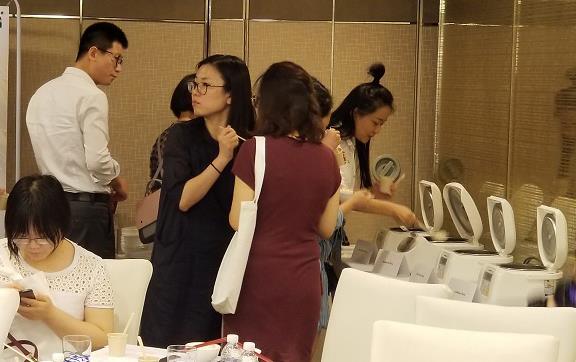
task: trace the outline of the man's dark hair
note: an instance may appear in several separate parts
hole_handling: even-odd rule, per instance
[[[81,37],[76,61],[86,54],[91,47],[95,47],[101,50],[109,50],[112,46],[113,42],[117,42],[121,44],[124,49],[128,49],[128,41],[124,32],[117,26],[108,22],[99,22],[93,24],[86,28]]]

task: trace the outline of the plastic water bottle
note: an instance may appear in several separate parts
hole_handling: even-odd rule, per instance
[[[238,335],[234,334],[227,334],[227,343],[223,348],[221,354],[221,362],[236,362],[241,360],[242,351],[238,343],[238,339],[239,339]]]
[[[258,362],[258,358],[255,353],[255,344],[252,342],[244,342],[243,347],[244,352],[242,353],[241,362]]]

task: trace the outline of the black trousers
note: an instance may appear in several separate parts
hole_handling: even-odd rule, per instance
[[[110,259],[115,259],[115,241],[113,215],[109,207],[107,202],[97,201],[85,201],[69,200],[72,218],[70,228],[67,237],[79,245],[103,258]]]

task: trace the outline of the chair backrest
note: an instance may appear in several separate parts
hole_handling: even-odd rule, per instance
[[[322,354],[322,361],[331,362],[368,361],[369,357],[373,323],[377,320],[388,320],[408,322],[415,322],[415,306],[416,296],[423,295],[444,298],[450,298],[452,293],[447,286],[439,284],[421,284],[398,280],[348,268],[342,272],[334,298]]]
[[[429,362],[508,362],[512,361],[533,362],[555,362],[557,357],[558,341],[555,337],[546,335],[487,332],[448,329],[389,321],[378,321],[374,323],[370,362],[385,362],[389,361],[400,362],[424,361]]]
[[[142,259],[125,259],[121,260],[113,259],[105,259],[104,261],[107,269],[110,275],[115,298],[115,323],[114,330],[119,332],[123,330],[131,314],[135,314],[128,331],[128,343],[132,344],[136,344],[136,338],[139,332],[140,323],[146,292],[152,273],[152,265],[148,260]]]
[[[442,300],[418,296],[416,304],[416,323],[429,326],[479,331],[538,334],[555,336],[559,340],[558,362],[574,362],[576,358],[576,308],[549,308],[515,307],[463,302],[452,300]]]
[[[4,342],[7,338],[9,332],[15,315],[16,315],[20,300],[18,291],[13,288],[0,288],[0,341]],[[0,348],[0,352],[3,350]]]

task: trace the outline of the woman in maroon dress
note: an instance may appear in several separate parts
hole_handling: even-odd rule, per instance
[[[323,130],[311,78],[300,66],[290,62],[274,63],[258,80],[257,113],[257,134],[266,136],[266,168],[258,208],[257,224],[236,313],[224,316],[224,332],[238,334],[244,341],[254,341],[259,348],[276,362],[301,362],[310,360],[319,317],[321,290],[318,237],[328,238],[335,228],[339,199],[340,174],[333,154],[329,148],[321,144]],[[236,179],[230,218],[231,227],[238,229],[240,202],[253,199],[255,142],[252,138],[241,147],[233,168]]]

